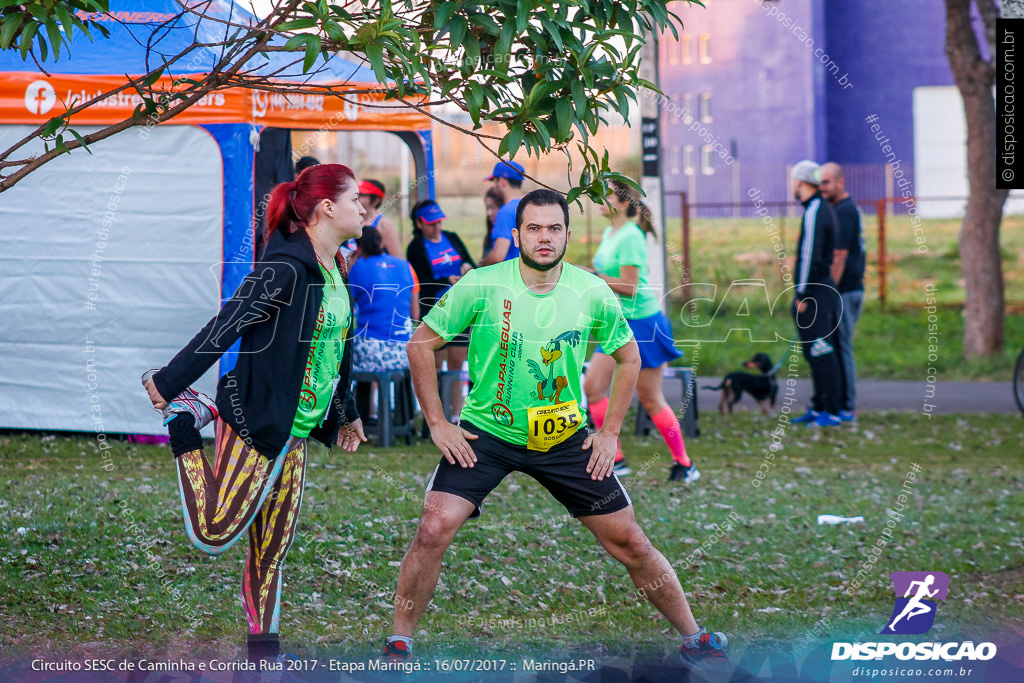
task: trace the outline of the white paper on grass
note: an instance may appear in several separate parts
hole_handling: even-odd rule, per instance
[[[208,131],[193,126],[161,126],[149,129],[146,140],[132,129],[92,145],[92,154],[79,150],[46,164],[0,196],[0,427],[122,433],[163,433],[163,429],[138,379],[144,370],[164,365],[219,309],[223,237],[223,185],[220,149]],[[29,134],[30,126],[0,126],[0,150]],[[216,363],[196,386],[211,395],[216,391]],[[17,154],[20,158],[41,149],[41,144]],[[79,127],[83,135],[93,127]]]

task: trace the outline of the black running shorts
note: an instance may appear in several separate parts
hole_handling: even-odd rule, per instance
[[[465,499],[477,506],[470,518],[479,517],[483,500],[512,471],[522,472],[534,478],[548,490],[567,510],[574,517],[609,514],[628,507],[631,503],[626,491],[614,474],[610,474],[601,481],[593,480],[586,470],[592,448],[582,449],[587,432],[583,429],[546,452],[529,450],[524,446],[510,444],[464,421],[460,426],[480,438],[468,441],[478,459],[473,468],[464,468],[458,464],[451,464],[443,456],[427,486],[427,491],[442,491]]]

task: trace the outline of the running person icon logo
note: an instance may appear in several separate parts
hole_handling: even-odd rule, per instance
[[[880,634],[922,634],[928,631],[933,625],[937,608],[937,600],[945,600],[948,592],[949,578],[945,573],[936,571],[928,572],[895,572],[890,575],[893,581],[895,594],[895,605],[888,623]]]

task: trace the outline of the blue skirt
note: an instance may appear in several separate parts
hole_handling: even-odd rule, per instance
[[[664,313],[660,312],[646,318],[638,319],[626,319],[637,342],[641,359],[641,369],[655,368],[685,355],[673,345],[673,340],[671,323]],[[595,352],[604,353],[599,345]]]

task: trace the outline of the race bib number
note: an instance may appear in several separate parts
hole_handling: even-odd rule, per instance
[[[528,441],[527,446],[529,450],[546,451],[565,440],[577,432],[582,424],[582,415],[577,401],[573,400],[562,404],[528,408]]]

